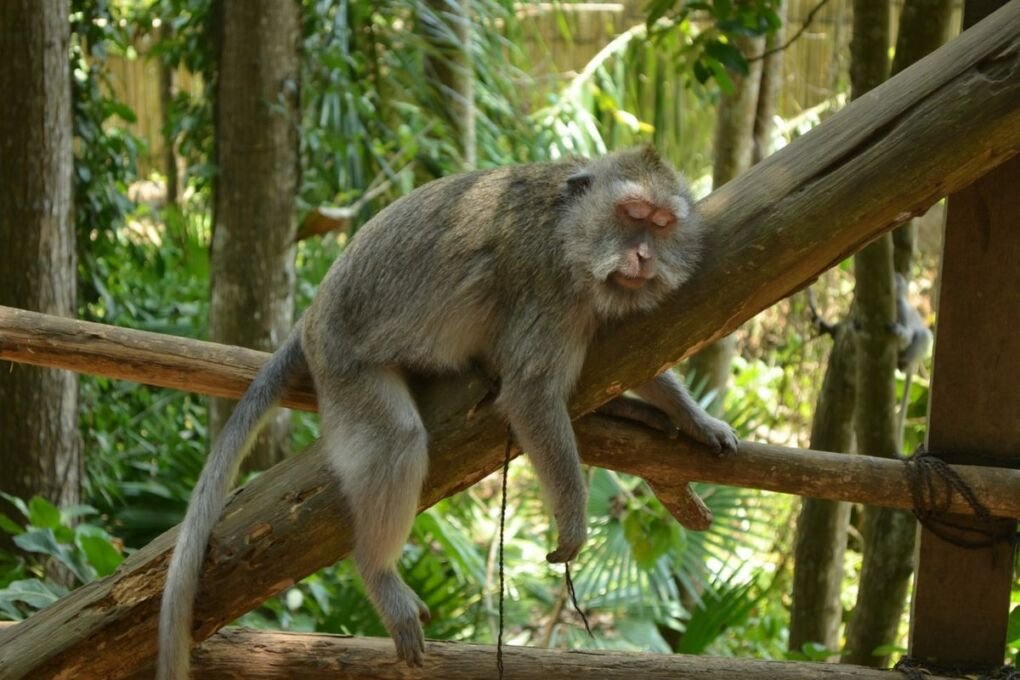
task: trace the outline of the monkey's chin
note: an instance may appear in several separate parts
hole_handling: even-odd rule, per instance
[[[610,276],[595,292],[593,299],[597,315],[606,319],[616,319],[635,312],[651,310],[658,304],[665,291],[658,279],[643,279],[644,283],[638,286],[627,286],[618,282],[614,276]]]
[[[624,289],[629,290],[638,290],[644,287],[651,279],[644,277],[631,277],[623,274],[617,271],[612,273],[610,277],[611,283]]]

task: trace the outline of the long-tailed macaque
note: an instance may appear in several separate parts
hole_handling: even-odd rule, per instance
[[[258,374],[223,429],[197,485],[169,567],[160,620],[158,676],[161,680],[184,680],[188,675],[193,605],[206,546],[246,446],[262,417],[277,401],[289,376],[306,365],[314,381],[322,420],[321,433],[355,520],[355,559],[367,591],[395,643],[397,655],[411,665],[422,665],[428,609],[394,569],[414,519],[428,462],[427,433],[407,385],[405,371],[457,371],[478,360],[498,375],[501,387],[497,403],[536,470],[556,522],[559,543],[546,559],[562,563],[576,556],[586,538],[586,492],[567,404],[594,333],[606,323],[638,310],[649,310],[691,276],[702,247],[702,226],[686,185],[652,148],[642,148],[590,160],[575,159],[472,172],[431,182],[388,206],[366,224],[331,269],[299,325]],[[737,449],[737,437],[728,425],[704,412],[669,371],[634,391],[664,412],[680,430],[722,452]]]

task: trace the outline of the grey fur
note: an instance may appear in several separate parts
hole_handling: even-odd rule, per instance
[[[535,467],[558,528],[558,546],[547,558],[558,563],[575,557],[586,537],[586,493],[567,405],[593,334],[606,322],[655,305],[691,275],[700,252],[702,227],[683,181],[648,147],[589,161],[573,160],[479,171],[433,181],[390,205],[366,224],[331,269],[301,324],[301,348],[290,341],[260,374],[228,424],[200,481],[171,567],[161,620],[160,680],[186,679],[191,612],[202,555],[248,433],[280,390],[301,349],[315,383],[322,417],[322,435],[356,523],[354,557],[373,603],[394,640],[398,657],[415,666],[423,663],[424,638],[420,622],[428,619],[428,609],[400,578],[394,568],[413,521],[427,467],[427,434],[408,390],[404,371],[457,371],[477,359],[501,378],[500,406]],[[660,377],[646,395],[682,428],[722,451],[737,447],[730,427],[704,413],[674,379]],[[636,202],[655,211],[644,218],[620,211]],[[677,219],[672,229],[653,224],[665,211]]]
[[[158,679],[165,680],[185,679],[189,676],[192,612],[206,546],[223,509],[226,497],[235,476],[243,454],[248,448],[262,420],[278,400],[289,376],[305,364],[299,334],[295,331],[264,365],[231,415],[215,445],[194,491],[168,568],[160,613]]]
[[[897,339],[898,351],[897,365],[904,374],[904,387],[897,419],[897,436],[902,447],[906,416],[912,379],[922,361],[930,354],[933,343],[933,335],[918,312],[909,302],[907,279],[897,271],[894,275],[896,301],[896,322],[890,326]]]

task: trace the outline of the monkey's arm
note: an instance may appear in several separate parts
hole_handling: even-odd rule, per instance
[[[717,453],[723,453],[737,451],[738,439],[732,428],[726,423],[710,415],[692,398],[679,378],[671,371],[665,371],[654,379],[635,388],[634,392],[664,412],[681,431],[697,440],[706,444]]]
[[[537,473],[544,493],[551,505],[558,531],[558,546],[546,558],[551,562],[565,562],[574,558],[580,550],[586,538],[587,514],[587,493],[582,475],[580,460],[565,398],[541,384],[523,385],[504,385],[499,400],[509,420],[517,441],[529,457]]]

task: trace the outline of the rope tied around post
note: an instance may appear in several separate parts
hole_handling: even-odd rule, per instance
[[[962,524],[949,518],[949,509],[954,492],[962,497],[973,510],[976,518],[983,524],[992,521],[992,514],[970,486],[950,465],[933,453],[920,446],[913,456],[904,459],[904,472],[912,498],[913,513],[923,527],[947,543],[965,549],[980,549],[1001,541],[1017,542],[1016,531],[996,532],[981,526]]]

